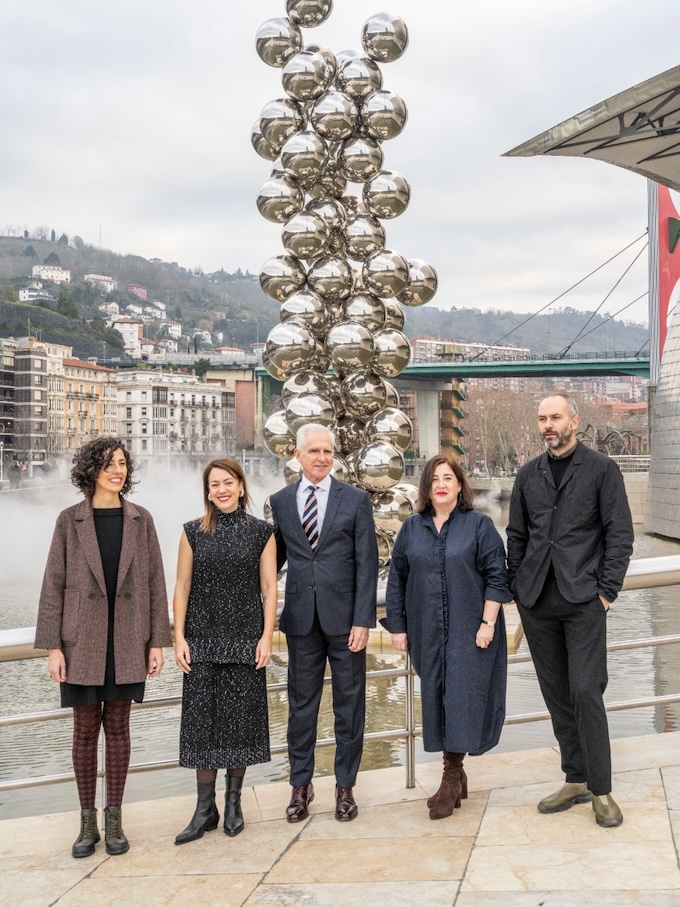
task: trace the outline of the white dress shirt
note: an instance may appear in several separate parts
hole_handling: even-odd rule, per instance
[[[303,522],[303,515],[310,488],[316,487],[317,513],[317,521],[319,538],[322,531],[324,519],[327,507],[329,494],[331,486],[331,478],[328,474],[324,479],[319,482],[316,486],[303,476],[298,486],[296,497],[297,508],[301,523]]]

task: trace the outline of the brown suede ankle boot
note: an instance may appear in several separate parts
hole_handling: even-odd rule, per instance
[[[441,785],[430,808],[429,813],[430,818],[434,820],[440,819],[450,816],[455,808],[460,808],[463,791],[463,760],[466,753],[456,753],[444,752],[444,771]],[[467,778],[465,778],[465,792],[467,795]]]
[[[461,799],[468,799],[468,791],[467,776],[464,769],[461,764],[460,774],[461,782]],[[440,787],[427,801],[428,808],[431,808],[434,804],[438,796],[441,789],[441,784]],[[450,758],[453,754],[444,752],[443,755],[444,769],[446,769],[447,761],[447,754]],[[441,783],[444,784],[444,776]]]

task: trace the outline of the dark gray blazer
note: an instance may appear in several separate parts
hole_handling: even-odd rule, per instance
[[[370,495],[355,487],[332,479],[327,507],[316,551],[312,550],[298,515],[296,497],[299,481],[272,495],[271,502],[277,545],[278,566],[288,563],[284,608],[280,620],[280,628],[284,633],[299,636],[310,634],[316,609],[323,631],[329,635],[345,635],[355,626],[372,628],[376,622],[376,597],[378,554]]]
[[[634,531],[624,483],[618,467],[609,457],[578,443],[559,488],[555,486],[547,451],[525,465],[519,472],[513,488],[507,532],[509,585],[518,603],[531,608],[541,593],[552,561],[559,590],[564,598],[574,603],[591,601],[601,594],[610,602],[615,600],[621,588],[633,549]]]

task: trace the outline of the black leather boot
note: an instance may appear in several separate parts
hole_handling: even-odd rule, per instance
[[[227,775],[226,782],[225,801],[224,824],[224,831],[228,836],[233,837],[239,834],[244,828],[244,821],[241,806],[241,793],[243,781],[243,776],[237,777]]]
[[[197,782],[197,791],[198,795],[196,808],[193,816],[188,826],[175,837],[175,844],[179,845],[193,841],[202,837],[205,832],[215,830],[219,822],[219,815],[215,799],[215,781],[208,783]]]
[[[105,845],[107,854],[112,855],[120,855],[126,853],[129,849],[129,843],[122,827],[122,812],[121,807],[106,807],[104,811],[105,827]]]
[[[97,810],[93,808],[81,810],[81,825],[80,832],[78,837],[72,846],[72,856],[75,858],[80,858],[92,855],[95,851],[95,846],[100,840],[100,836],[97,821]]]

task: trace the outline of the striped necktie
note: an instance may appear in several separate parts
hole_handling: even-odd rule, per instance
[[[319,536],[318,529],[318,512],[316,494],[316,487],[311,486],[309,490],[309,494],[304,506],[302,522],[303,528],[308,538],[311,548],[314,549],[318,543]]]

